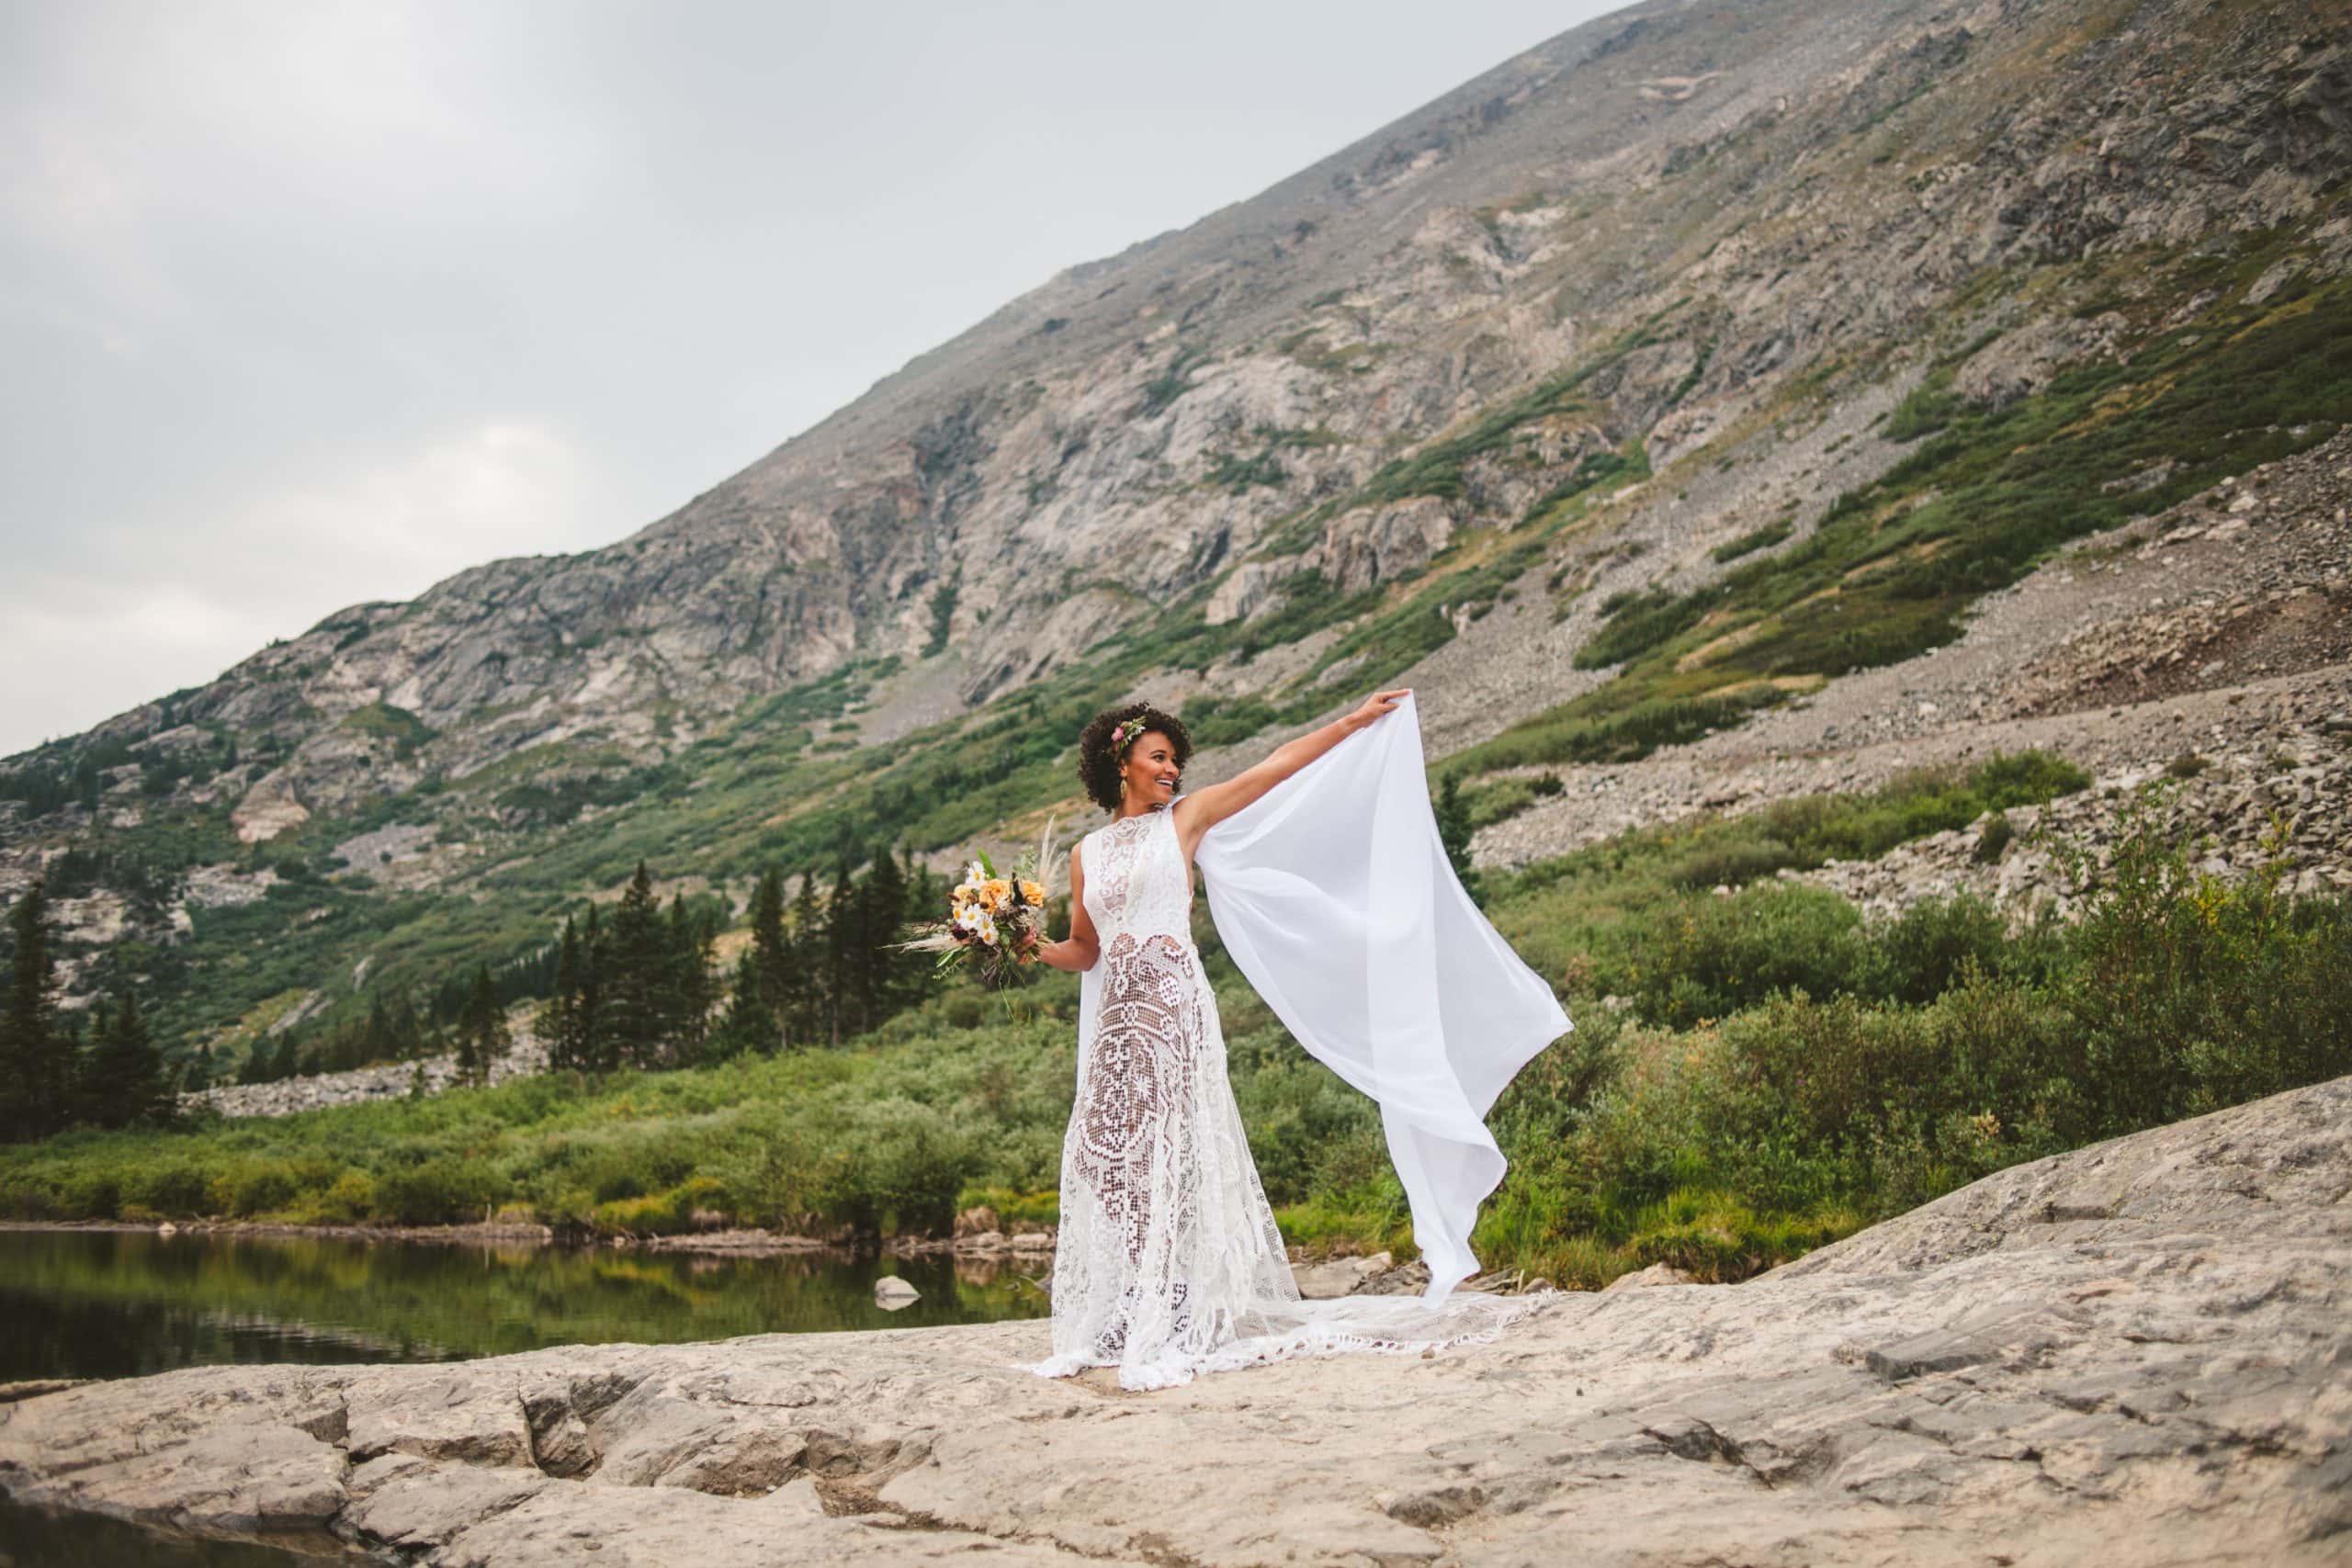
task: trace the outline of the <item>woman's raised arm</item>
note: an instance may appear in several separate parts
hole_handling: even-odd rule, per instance
[[[1385,714],[1394,710],[1409,687],[1375,693],[1355,710],[1307,734],[1283,743],[1261,762],[1225,781],[1180,796],[1170,807],[1188,860],[1208,829],[1253,803],[1272,787]]]

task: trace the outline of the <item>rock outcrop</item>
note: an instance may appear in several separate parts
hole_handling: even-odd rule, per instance
[[[184,1107],[208,1106],[229,1117],[278,1117],[341,1105],[406,1098],[415,1093],[437,1094],[463,1084],[454,1052],[432,1056],[335,1072],[304,1075],[257,1084],[226,1084],[181,1095]],[[513,1047],[492,1062],[486,1080],[492,1085],[545,1072],[548,1062],[547,1046],[526,1022],[517,1031]]]
[[[437,1564],[705,1564],[906,1562],[1239,1563],[2344,1562],[2352,1541],[2352,1079],[2343,1079],[2014,1168],[1736,1287],[1681,1284],[1561,1297],[1494,1344],[1429,1358],[1342,1357],[1220,1375],[1165,1393],[1132,1396],[1098,1379],[1046,1382],[1013,1367],[1046,1348],[1043,1324],[747,1338],[709,1346],[571,1348],[452,1366],[213,1368],[68,1389],[0,1407],[0,1478],[20,1500],[90,1509],[191,1530],[324,1529]]]

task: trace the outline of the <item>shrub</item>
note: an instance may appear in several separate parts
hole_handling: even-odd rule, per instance
[[[1702,844],[1679,857],[1664,874],[1667,883],[1685,890],[1707,890],[1718,886],[1735,888],[1779,871],[1795,859],[1788,846],[1777,840],[1724,836]]]
[[[112,1220],[122,1208],[122,1183],[110,1169],[84,1169],[71,1172],[57,1188],[56,1211],[60,1220]]]
[[[723,1217],[733,1215],[738,1209],[728,1184],[713,1176],[702,1175],[692,1178],[663,1192],[623,1199],[597,1205],[590,1218],[591,1226],[600,1235],[670,1235],[694,1230],[698,1213],[714,1213]]]
[[[758,1107],[743,1118],[740,1125],[747,1143],[744,1152],[724,1168],[724,1176],[739,1222],[793,1234],[806,1234],[817,1229],[815,1160],[797,1127],[788,1123],[776,1107]]]
[[[1312,1192],[1349,1190],[1386,1173],[1387,1167],[1376,1108],[1322,1065],[1294,1052],[1282,1052],[1237,1085],[1237,1100],[1242,1104],[1252,1156],[1270,1201],[1277,1206],[1304,1202]]]
[[[2088,773],[2063,757],[2035,749],[2017,753],[1996,752],[1992,759],[1972,770],[1968,777],[1971,786],[1984,801],[1986,809],[1999,811],[2018,806],[2036,805],[2087,788],[2092,781]]]
[[[691,1189],[694,1184],[686,1184],[666,1192],[620,1200],[596,1206],[593,1218],[594,1229],[600,1235],[646,1235],[681,1234],[693,1228],[695,1210],[700,1205]]]
[[[158,1216],[174,1218],[198,1217],[209,1213],[210,1177],[203,1168],[189,1161],[169,1160],[132,1168],[124,1178],[120,1200]]]
[[[1785,988],[1825,995],[1851,989],[1865,950],[1860,939],[1860,916],[1847,900],[1829,891],[1797,882],[1774,881],[1752,886],[1727,897],[1684,895],[1654,918],[1634,948],[1648,956],[1634,968],[1635,1001],[1647,1021],[1680,1025],[1722,1018]]]
[[[317,1201],[316,1211],[320,1223],[337,1224],[354,1224],[365,1221],[377,1212],[375,1180],[363,1170],[345,1170]]]
[[[374,1212],[377,1218],[394,1224],[411,1225],[458,1224],[475,1218],[504,1190],[506,1184],[479,1162],[444,1155],[417,1165],[380,1173],[375,1181]]]
[[[2295,900],[2278,891],[2283,865],[2274,858],[2256,875],[2231,884],[2192,867],[2188,844],[2166,838],[2154,818],[2155,792],[2145,789],[2128,809],[2106,884],[2078,923],[2065,1001],[2081,1032],[2106,1132],[2123,1132],[2195,1114],[2352,1071],[2352,908],[2340,897]],[[2283,829],[2274,828],[2273,851],[2284,842]]]
[[[837,1129],[827,1156],[817,1162],[814,1183],[817,1212],[834,1224],[859,1232],[883,1235],[944,1235],[952,1230],[956,1198],[979,1164],[975,1141],[931,1107],[895,1097],[859,1110],[853,1125]]]
[[[35,1171],[13,1171],[0,1177],[0,1213],[16,1220],[42,1221],[63,1217],[60,1212],[61,1204],[60,1185],[46,1173]]]
[[[1895,919],[1871,931],[1863,987],[1871,995],[1919,1006],[1931,1001],[1959,982],[1965,965],[1973,964],[1988,971],[2002,967],[2010,945],[2005,921],[1990,906],[1973,895],[1963,894],[1950,899],[1931,898],[1914,903]]]
[[[1817,1001],[1802,995],[1790,995],[1731,1020],[1724,1027],[1724,1043],[1733,1060],[1733,1083],[1744,1105],[1738,1117],[1751,1125],[1724,1127],[1725,1133],[1756,1134],[1784,1129],[1804,1145],[1835,1148],[1849,1145],[1866,1123],[1884,1121],[1890,1098],[1905,1093],[1908,1086],[1940,1076],[1936,1039],[1918,1012],[1879,1007],[1849,995]]]
[[[208,1213],[219,1215],[243,1218],[286,1207],[293,1201],[301,1186],[294,1171],[282,1161],[250,1159],[241,1161],[214,1175],[207,1188]]]

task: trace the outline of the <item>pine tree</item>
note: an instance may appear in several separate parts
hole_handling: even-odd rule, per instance
[[[395,1060],[426,1054],[424,1026],[410,998],[405,993],[396,993],[385,1006],[385,1050],[388,1056]]]
[[[691,911],[682,894],[674,896],[669,909],[662,1064],[673,1066],[692,1066],[702,1059],[716,997],[710,953],[715,933],[702,918]]]
[[[619,1062],[640,1067],[658,1066],[668,1028],[672,999],[669,930],[663,921],[647,865],[641,861],[610,922],[608,960],[604,976],[603,1024],[609,1032],[611,1051]]]
[[[776,1027],[775,1034],[763,1041],[744,1043],[765,1055],[789,1046],[792,1035],[788,1020],[794,980],[795,958],[786,930],[782,875],[771,866],[761,877],[751,905],[752,945],[748,953],[762,1005]]]
[[[792,908],[790,948],[793,956],[787,998],[782,1008],[791,1036],[805,1044],[816,1041],[823,1032],[823,963],[828,945],[823,910],[817,897],[813,874],[804,872]]]
[[[926,919],[935,916],[944,903],[946,884],[943,878],[935,878],[916,854],[910,842],[906,850],[902,877],[906,890],[906,913],[910,919]]]
[[[382,991],[371,992],[368,1012],[361,1032],[359,1046],[356,1053],[361,1064],[391,1060],[399,1055],[400,1045]]]
[[[45,880],[37,876],[13,907],[9,919],[12,945],[9,989],[0,1015],[0,1131],[15,1140],[42,1136],[62,1125],[71,1111],[74,1084],[74,1043],[60,1020]]]
[[[598,908],[591,904],[582,932],[578,993],[573,1025],[576,1065],[582,1070],[598,1073],[609,1071],[618,1065],[606,1012],[607,978],[611,968],[611,940],[602,923]]]
[[[947,905],[948,878],[932,872],[915,853],[910,844],[906,852],[904,879],[906,886],[904,919],[928,921],[943,916]],[[933,970],[927,963],[906,962],[907,955],[896,954],[899,962],[894,965],[901,979],[904,1005],[912,1005],[932,988]],[[1048,918],[1055,908],[1049,900]]]
[[[739,958],[732,975],[727,1009],[712,1035],[712,1055],[724,1059],[747,1050],[767,1055],[778,1051],[783,1033],[775,1010],[767,1001],[756,953],[749,948]]]
[[[892,849],[887,848],[876,853],[865,877],[862,894],[861,940],[866,950],[863,965],[867,1028],[877,1024],[894,1014],[911,998],[913,983],[919,976],[913,967],[898,961],[904,955],[894,953],[886,944],[899,939],[908,913],[908,889],[904,873]]]
[[[582,952],[580,936],[575,921],[568,916],[559,942],[551,995],[538,1015],[539,1036],[548,1043],[549,1070],[580,1070],[583,1066],[579,1032]]]
[[[85,1019],[82,1014],[61,1008],[58,1015],[55,1045],[62,1058],[62,1086],[57,1124],[60,1128],[72,1124],[85,1116],[84,1069],[89,1055],[85,1047],[85,1032],[90,1032],[89,1044],[96,1045],[96,1033],[85,1031]],[[99,1017],[105,1017],[105,1010],[98,1009]]]
[[[82,1100],[86,1119],[105,1127],[119,1127],[139,1122],[161,1123],[169,1120],[175,1109],[160,1053],[153,1046],[134,990],[125,989],[113,1010],[94,1014],[91,1049],[83,1065]]]
[[[1467,808],[1460,798],[1458,775],[1450,773],[1443,779],[1435,810],[1442,845],[1453,871],[1476,907],[1485,908],[1485,894],[1479,874],[1471,865],[1469,846],[1473,831]]]
[[[92,1048],[88,1053],[77,1050],[74,1077],[73,1107],[69,1119],[73,1122],[103,1126],[101,1098],[94,1074],[96,1050],[106,1042],[110,1027],[110,1013],[105,998],[101,996],[94,1000],[88,1013]]]
[[[851,852],[846,844],[837,860],[833,884],[827,901],[826,941],[825,1030],[831,1043],[838,1046],[845,1031],[853,1034],[862,1031],[861,1012],[865,990],[863,922]]]
[[[493,1066],[504,1056],[512,1043],[503,1010],[498,999],[486,964],[478,964],[460,1017],[457,1062],[458,1081],[479,1085],[487,1084]]]

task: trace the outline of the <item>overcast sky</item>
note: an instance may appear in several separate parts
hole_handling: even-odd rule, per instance
[[[1245,197],[1547,37],[1616,7],[1621,0],[1246,0],[1149,7],[1069,4],[614,4],[602,0],[222,4],[209,0],[0,0],[0,745],[3,756],[215,674],[249,652],[357,600],[409,598],[458,569],[496,556],[578,550],[618,539],[775,446],[898,367],[1058,272]]]

